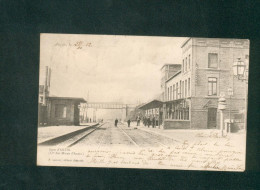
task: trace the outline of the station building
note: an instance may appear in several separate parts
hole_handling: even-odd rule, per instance
[[[155,125],[157,126],[161,126],[163,123],[165,116],[164,118],[163,111],[163,103],[166,99],[167,101],[167,93],[166,81],[177,73],[181,70],[181,64],[171,64],[167,63],[162,66],[160,70],[161,74],[161,90],[160,94],[161,94],[159,98],[150,101],[143,105],[139,107],[140,110],[144,110],[144,114],[146,118],[150,118],[151,120],[154,116],[155,120]]]
[[[232,67],[237,58],[242,58],[240,59],[248,64],[249,54],[249,41],[241,39],[225,39],[203,38],[189,38],[182,44],[182,62],[178,71],[171,74],[173,75],[165,78],[165,83],[160,86],[165,90],[162,92],[163,102],[162,108],[163,112],[163,125],[164,129],[185,129],[194,128],[198,129],[215,128],[219,128],[219,112],[217,108],[219,97],[224,95],[227,101],[227,108],[224,112],[224,119],[235,119],[244,125],[244,118],[243,118],[246,108],[245,100],[247,96],[247,89],[248,87],[246,83],[234,77]],[[229,88],[233,89],[233,95],[229,97],[228,92]],[[162,80],[165,76],[163,74]]]
[[[47,124],[50,125],[80,125],[79,108],[80,103],[86,103],[86,102],[83,98],[67,97],[53,97],[49,96],[47,99]]]

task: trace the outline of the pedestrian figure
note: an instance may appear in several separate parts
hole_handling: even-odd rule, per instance
[[[117,127],[118,121],[116,118],[115,123],[115,127]]]
[[[130,127],[130,123],[131,123],[130,119],[126,122],[128,123],[128,127]]]
[[[145,127],[146,125],[146,117],[144,115],[143,119],[143,123]]]
[[[148,129],[150,127],[151,123],[150,116],[149,118],[148,116],[147,121]]]
[[[152,126],[154,129],[155,125],[155,117],[153,117],[152,120]]]
[[[140,124],[140,116],[138,116],[137,119],[137,126],[141,125]]]

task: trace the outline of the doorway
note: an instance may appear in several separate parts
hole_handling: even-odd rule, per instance
[[[208,128],[216,128],[217,122],[216,124],[217,116],[217,108],[208,108]]]

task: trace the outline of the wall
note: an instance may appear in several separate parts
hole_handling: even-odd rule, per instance
[[[196,88],[192,92],[192,96],[207,96],[207,83],[208,77],[216,77],[218,80],[218,97],[220,92],[224,92],[227,96],[228,87],[233,87],[234,91],[234,98],[240,98],[245,96],[245,88],[248,88],[242,82],[233,77],[233,72],[232,68],[233,64],[239,57],[245,62],[248,61],[244,58],[249,54],[249,40],[221,39],[216,39],[196,38],[192,38],[193,57],[193,65],[198,65],[198,69],[194,71],[195,75],[191,85]],[[208,68],[208,53],[218,53],[218,68]]]
[[[190,127],[190,121],[183,121],[169,120],[165,120],[164,123],[164,129],[189,129]]]
[[[58,100],[50,100],[49,105],[48,103],[49,111],[49,118],[48,125],[74,125],[74,102],[70,100],[60,100],[56,99]],[[55,106],[59,104],[63,104],[67,106],[67,109],[66,118],[56,118],[55,115]]]

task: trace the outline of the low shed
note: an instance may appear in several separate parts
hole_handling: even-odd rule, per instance
[[[80,103],[86,103],[86,102],[83,98],[67,97],[48,97],[47,100],[47,116],[48,120],[47,124],[50,125],[78,125],[80,124],[79,117],[79,107]]]

